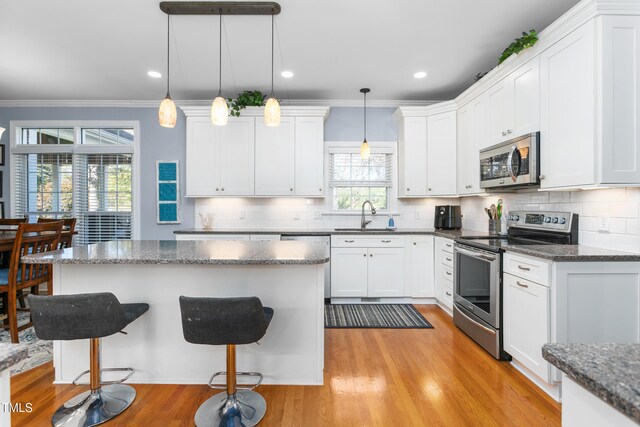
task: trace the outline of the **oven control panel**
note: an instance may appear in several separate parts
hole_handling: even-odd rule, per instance
[[[507,217],[507,223],[509,227],[516,227],[538,229],[546,229],[558,231],[565,231],[567,232],[571,230],[572,213],[564,212],[552,212],[530,211],[510,211]]]

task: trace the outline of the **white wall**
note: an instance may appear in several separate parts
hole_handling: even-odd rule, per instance
[[[486,197],[471,197],[461,198],[464,228],[474,230],[487,230],[487,216],[484,209],[502,197],[505,207],[505,212],[512,210],[538,210],[565,211],[579,214],[579,243],[583,245],[601,247],[625,251],[640,251],[639,223],[640,211],[639,197],[640,189],[634,188],[621,188],[567,192],[529,192],[523,193],[494,195]],[[609,222],[609,232],[598,231],[598,220],[601,216],[607,218]]]

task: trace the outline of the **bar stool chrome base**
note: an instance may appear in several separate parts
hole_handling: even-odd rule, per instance
[[[225,393],[219,393],[206,400],[198,409],[195,415],[195,423],[197,427],[231,427],[244,426],[249,427],[254,426],[259,423],[266,413],[266,401],[259,393],[248,390],[239,390],[233,395],[229,395]]]
[[[128,385],[120,384],[102,386],[95,390],[82,393],[69,400],[55,412],[52,418],[52,422],[53,426],[78,427],[88,427],[101,424],[117,416],[130,406],[136,396],[136,392],[134,388]]]

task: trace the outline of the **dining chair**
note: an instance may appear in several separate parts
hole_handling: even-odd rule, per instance
[[[46,223],[58,221],[63,221],[63,231],[60,238],[59,243],[59,249],[69,248],[73,246],[73,237],[77,220],[78,219],[74,218],[55,219],[49,218],[39,217],[37,221],[39,223]]]
[[[1,219],[0,220],[0,227],[5,226],[16,226],[20,224],[25,223],[27,222],[27,218],[3,218]]]
[[[18,226],[8,269],[0,269],[0,293],[2,293],[3,309],[7,317],[0,325],[2,329],[9,329],[12,343],[19,343],[18,332],[31,326],[32,322],[30,318],[28,323],[19,326],[17,316],[17,292],[30,287],[31,294],[38,294],[38,289],[41,284],[47,284],[47,294],[52,295],[52,264],[26,264],[22,262],[22,255],[41,253],[57,250],[63,224],[62,220],[37,224],[31,224],[23,223]]]

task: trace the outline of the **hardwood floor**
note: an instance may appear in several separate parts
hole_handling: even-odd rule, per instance
[[[416,306],[436,329],[327,329],[325,339],[325,386],[261,386],[258,390],[268,402],[267,414],[260,425],[267,426],[533,426],[560,425],[560,405],[540,391],[508,363],[496,361],[454,326],[450,317],[438,307]],[[213,393],[208,387],[199,385],[134,385],[138,393],[136,400],[130,408],[107,425],[116,426],[191,426],[197,407]],[[68,385],[52,385],[53,369],[50,363],[12,378],[12,402],[32,402],[33,413],[13,413],[13,426],[50,426],[50,417],[58,406],[85,388]]]

